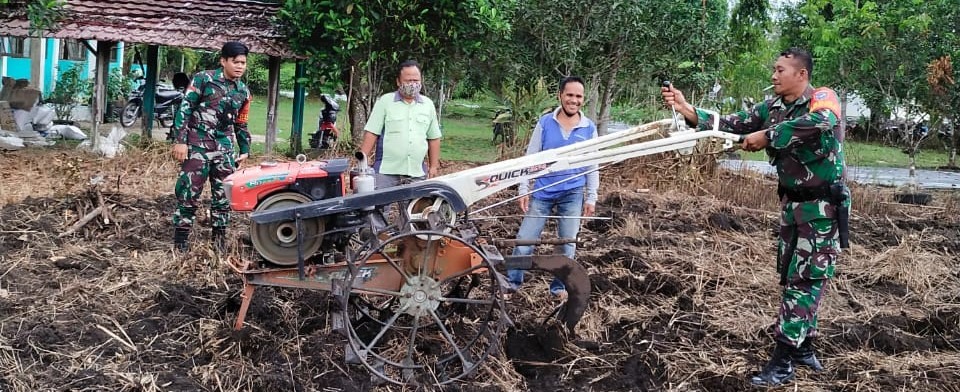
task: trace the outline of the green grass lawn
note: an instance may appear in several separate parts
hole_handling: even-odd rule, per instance
[[[278,139],[283,139],[283,141],[278,141],[278,144],[288,144],[293,122],[293,100],[289,98],[280,97],[278,101],[277,116],[277,133]],[[267,100],[265,96],[255,96],[251,104],[249,118],[249,129],[252,134],[257,135],[265,135],[267,114]],[[318,98],[308,96],[304,107],[303,136],[305,141],[309,139],[309,135],[313,133],[316,129],[318,124],[320,112],[323,106]]]
[[[845,142],[847,165],[852,166],[881,167],[898,167],[905,168],[909,166],[909,156],[899,148],[853,141]],[[933,169],[948,163],[948,155],[945,151],[921,150],[917,153],[917,168]],[[768,160],[765,152],[746,152],[740,151],[741,156],[747,160]]]
[[[478,117],[463,117],[461,118],[443,118],[442,123],[442,131],[444,135],[441,147],[441,159],[449,161],[492,162],[496,160],[498,155],[497,147],[492,142],[491,120]]]

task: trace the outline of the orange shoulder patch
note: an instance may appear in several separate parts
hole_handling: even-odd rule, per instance
[[[814,90],[810,103],[809,112],[815,112],[823,109],[827,109],[834,113],[836,117],[840,118],[840,104],[836,94],[831,88],[821,87]]]
[[[242,124],[246,124],[248,122],[250,105],[250,99],[248,98],[244,103],[238,114],[237,118],[236,123]]]

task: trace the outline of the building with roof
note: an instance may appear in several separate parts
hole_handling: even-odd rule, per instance
[[[95,46],[95,41],[86,43],[73,39],[45,38],[11,37],[0,37],[0,76],[26,80],[45,95],[49,94],[52,90],[61,73],[75,67],[80,67],[82,75],[93,78],[97,58],[86,48],[87,44]],[[123,66],[124,43],[119,43],[110,52],[109,70]],[[40,62],[38,74],[33,75],[34,62]]]
[[[29,64],[30,72],[26,78],[46,93],[53,90],[58,74],[73,66],[86,66],[96,80],[94,112],[102,114],[104,85],[109,68],[120,66],[125,43],[149,44],[146,56],[147,80],[146,101],[151,101],[157,80],[157,59],[159,46],[185,47],[218,51],[224,42],[235,40],[244,42],[252,52],[270,56],[270,84],[268,95],[267,147],[269,151],[276,132],[275,113],[279,83],[280,58],[298,58],[289,47],[275,18],[281,7],[278,2],[249,0],[64,0],[61,17],[54,28],[38,32],[42,39],[33,34],[26,10],[26,0],[13,0],[6,5],[0,18],[0,37],[4,37],[3,73],[12,77],[27,76],[23,64]],[[152,102],[145,102],[146,130],[149,134]],[[293,114],[302,127],[302,103],[301,112]],[[79,47],[85,48],[87,53],[80,55]]]

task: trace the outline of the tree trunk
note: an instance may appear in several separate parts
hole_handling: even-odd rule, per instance
[[[369,117],[373,100],[370,95],[371,87],[363,80],[361,72],[352,72],[348,99],[348,116],[350,124],[351,135],[354,142],[355,146],[359,147],[363,138],[364,127]]]
[[[617,79],[624,55],[622,50],[618,47],[615,51],[609,68],[605,77],[606,77],[600,90],[602,94],[600,98],[598,115],[595,119],[597,124],[598,134],[602,136],[607,134],[607,126],[610,119],[609,116],[612,105],[613,98],[617,89]]]
[[[357,91],[353,91],[348,104],[349,110],[349,116],[351,135],[356,146],[359,146],[362,141],[364,127],[369,117],[370,111],[367,107],[366,101],[370,100]]]
[[[839,132],[838,139],[842,142],[845,140],[847,127],[846,125],[847,101],[847,90],[844,88],[840,88],[838,93],[840,100],[840,117],[838,120],[840,132]]]
[[[589,77],[588,86],[585,86],[586,90],[586,99],[588,103],[586,110],[586,116],[598,123],[598,132],[599,130],[599,120],[598,115],[600,111],[599,104],[600,106],[600,86],[601,74],[594,74]]]

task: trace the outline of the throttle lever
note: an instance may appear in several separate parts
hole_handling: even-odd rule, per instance
[[[677,117],[677,113],[674,105],[671,105],[672,115],[673,113],[673,119],[675,127],[677,132],[681,131]],[[672,87],[671,86],[671,82],[668,80],[663,80],[662,82],[662,86],[668,88]]]

